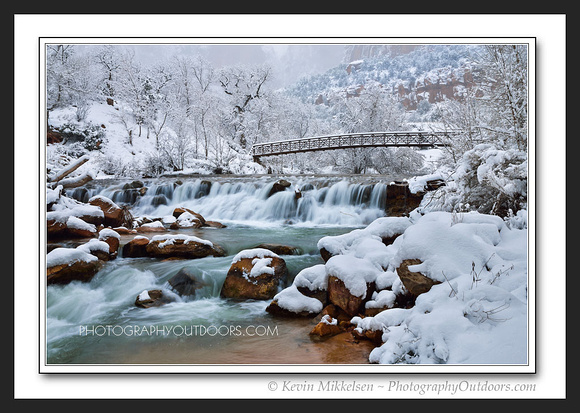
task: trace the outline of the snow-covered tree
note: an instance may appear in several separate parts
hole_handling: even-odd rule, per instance
[[[449,209],[463,210],[475,209],[483,213],[489,213],[505,216],[527,207],[527,94],[527,48],[521,45],[487,45],[478,57],[476,81],[483,94],[470,95],[459,101],[447,101],[440,104],[441,119],[448,125],[463,131],[461,136],[451,141],[450,153],[453,155],[445,160],[453,171],[450,177],[455,184],[440,189],[436,195],[438,201],[432,204]]]
[[[230,124],[232,143],[238,146],[241,151],[246,150],[259,139],[259,132],[262,127],[260,123],[265,101],[268,95],[267,83],[272,75],[270,66],[265,65],[253,67],[245,67],[241,66],[229,67],[220,70],[218,81],[227,97],[227,101],[229,113],[226,121]]]

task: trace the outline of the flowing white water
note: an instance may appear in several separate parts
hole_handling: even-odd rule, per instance
[[[176,185],[173,181],[144,182],[148,192],[139,196],[136,189],[123,189],[124,183],[96,184],[90,189],[79,189],[68,195],[86,201],[91,195],[102,194],[121,204],[128,204],[134,216],[162,217],[170,215],[177,206],[189,208],[211,220],[227,224],[227,228],[184,228],[177,231],[206,239],[223,246],[229,256],[219,258],[211,257],[193,260],[163,261],[147,258],[119,258],[106,264],[89,283],[74,282],[63,286],[50,285],[47,289],[47,357],[49,363],[124,363],[189,362],[193,363],[244,362],[230,355],[239,352],[255,362],[271,362],[273,357],[279,357],[278,362],[296,362],[296,357],[307,357],[304,352],[286,356],[278,351],[283,346],[291,353],[294,341],[300,340],[300,349],[311,345],[307,333],[311,327],[308,321],[290,321],[271,317],[264,311],[270,301],[237,301],[220,298],[219,294],[233,256],[243,249],[252,248],[261,243],[278,243],[298,247],[303,253],[293,256],[284,256],[290,275],[280,289],[290,284],[294,276],[302,269],[323,262],[316,247],[317,241],[323,236],[341,234],[362,226],[383,215],[387,181],[380,183],[362,183],[344,179],[288,179],[292,184],[286,190],[269,195],[276,179],[217,179],[210,181],[195,178]],[[194,297],[179,297],[167,281],[180,270],[188,271],[204,284]],[[143,290],[160,289],[175,301],[160,307],[144,309],[135,306],[135,299]],[[263,336],[244,334],[249,326],[258,326]],[[121,244],[128,242],[133,236],[123,236]]]
[[[136,189],[123,189],[121,184],[102,188],[95,187],[86,197],[98,194],[104,195],[119,203],[130,203],[134,215],[164,216],[170,215],[175,207],[179,206],[189,208],[201,214],[208,220],[255,225],[289,223],[309,226],[316,225],[365,225],[384,214],[386,192],[388,181],[367,183],[344,179],[290,178],[291,186],[285,190],[269,195],[276,179],[259,177],[255,179],[236,179],[210,180],[195,178],[176,185],[173,181],[157,181],[146,183],[147,191],[143,196],[137,195]]]

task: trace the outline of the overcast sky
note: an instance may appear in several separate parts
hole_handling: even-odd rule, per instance
[[[160,59],[169,58],[176,55],[192,55],[201,54],[216,67],[241,64],[250,65],[268,63],[274,68],[273,86],[278,87],[287,85],[298,80],[301,76],[323,72],[342,63],[344,52],[344,45],[319,45],[277,44],[223,44],[217,45],[165,44],[163,45],[135,45],[127,46],[135,51],[135,57],[144,63],[151,63]]]

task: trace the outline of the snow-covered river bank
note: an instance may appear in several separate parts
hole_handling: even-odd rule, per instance
[[[527,216],[524,211],[509,220],[475,213],[454,214],[442,212],[421,213],[415,210],[408,218],[385,217],[385,197],[389,179],[373,177],[368,181],[340,177],[269,179],[265,177],[209,179],[185,177],[142,182],[92,182],[89,186],[66,193],[83,203],[98,195],[128,206],[138,222],[151,221],[165,233],[192,236],[223,247],[226,255],[182,260],[123,256],[123,246],[135,238],[150,234],[121,234],[118,258],[105,262],[103,266],[89,282],[74,281],[64,285],[50,285],[46,288],[47,362],[51,364],[172,364],[260,364],[375,363],[525,364],[527,360]],[[311,311],[311,317],[282,318],[267,311],[273,300],[223,298],[220,292],[236,254],[264,243],[294,246],[293,255],[281,255],[289,271],[274,299],[283,310],[298,313]],[[361,307],[345,319],[351,327],[321,341],[308,335],[319,322],[338,326],[346,317],[340,312],[321,318],[319,303],[311,310],[313,299],[303,287],[324,291],[323,301],[339,305],[340,300],[332,301],[329,278],[339,279],[353,296],[361,296]],[[410,287],[402,277],[401,266],[406,261],[410,271],[434,280],[434,285],[417,296],[409,296]],[[198,284],[193,296],[178,295],[170,281],[180,273],[192,274]],[[226,227],[198,227],[174,213],[176,208],[186,208]],[[169,302],[158,307],[140,308],[135,302],[156,290],[162,290]],[[71,241],[58,241],[60,246],[72,246]],[[321,247],[329,254],[323,259]]]

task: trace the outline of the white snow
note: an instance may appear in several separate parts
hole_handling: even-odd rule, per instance
[[[153,221],[153,222],[142,224],[141,227],[154,228],[164,228],[164,226],[162,222],[160,221]]]
[[[328,325],[336,325],[338,324],[338,320],[331,317],[330,315],[326,314],[321,318],[321,322]]]
[[[163,234],[161,235],[156,235],[152,237],[150,242],[155,241],[163,241],[157,245],[160,248],[166,247],[165,246],[174,244],[175,240],[183,240],[185,245],[190,242],[194,242],[207,245],[213,248],[213,242],[199,238],[194,236],[190,236],[182,234]]]
[[[365,308],[381,308],[386,307],[391,308],[395,302],[396,297],[395,293],[391,290],[382,290],[377,292],[377,291],[373,292],[372,300],[365,302]]]
[[[46,197],[46,201],[47,205],[56,202],[60,198],[62,189],[62,185],[59,185],[52,189],[48,187],[46,189],[47,192]]]
[[[80,261],[91,262],[99,259],[95,256],[90,254],[81,248],[56,248],[48,253],[46,259],[46,264],[47,268],[53,267],[59,265],[66,264],[71,265],[75,262]]]
[[[104,203],[109,205],[114,208],[121,208],[109,198],[102,195],[95,195],[89,199],[89,202],[98,200]]]
[[[120,234],[119,234],[115,231],[109,228],[104,228],[99,232],[99,236],[98,239],[100,240],[104,240],[108,238],[115,238],[120,239]]]
[[[324,264],[319,264],[314,266],[305,268],[298,273],[294,279],[293,284],[297,287],[301,287],[308,288],[310,291],[325,290],[327,289],[327,281],[328,277],[326,272],[326,268]]]
[[[148,290],[144,290],[139,294],[138,299],[140,301],[150,300],[150,297],[148,293]]]
[[[365,298],[367,290],[367,284],[373,282],[382,271],[382,270],[367,260],[358,258],[351,255],[338,255],[330,258],[326,264],[327,275],[336,277],[342,281],[351,294],[357,297]]]
[[[186,211],[182,213],[176,218],[176,220],[179,224],[180,227],[191,227],[195,225],[200,223],[200,219],[198,217],[191,213],[187,211]]]
[[[269,250],[261,248],[256,248],[252,249],[247,249],[243,250],[236,254],[232,260],[232,264],[233,264],[243,259],[254,258],[262,258],[271,257],[278,258],[279,256],[273,252]]]
[[[382,237],[388,238],[398,234],[402,234],[411,224],[410,218],[404,217],[384,217],[379,218],[374,221],[364,229],[358,229],[339,236],[329,236],[321,238],[317,244],[319,250],[323,248],[333,255],[338,255],[347,252],[352,245],[358,240],[368,238],[372,236],[380,242]]]
[[[409,268],[442,282],[427,292],[418,296],[414,307],[407,309],[393,308],[385,310],[373,317],[355,317],[351,320],[359,330],[382,330],[384,344],[372,351],[369,361],[377,363],[484,363],[488,364],[503,363],[522,364],[527,362],[527,229],[509,229],[499,217],[469,212],[459,217],[450,213],[438,212],[427,214],[416,221],[393,245],[397,250],[387,270],[377,278],[377,288],[390,288],[373,294],[373,300],[366,303],[367,308],[380,307],[384,304],[391,305],[397,292],[402,291],[395,270],[403,259],[418,258],[424,263]]]
[[[69,216],[66,222],[67,227],[70,228],[82,230],[86,230],[92,232],[96,232],[96,228],[94,224],[90,224],[74,216]]]
[[[99,208],[95,206],[86,204],[80,204],[76,205],[72,204],[75,206],[69,207],[65,207],[57,206],[55,210],[47,212],[46,215],[47,220],[54,220],[58,222],[67,222],[68,218],[72,216],[73,217],[91,216],[92,217],[104,217],[103,211]]]
[[[525,364],[527,360],[528,317],[527,223],[525,210],[505,221],[498,217],[474,212],[461,214],[442,212],[432,212],[422,215],[415,211],[410,217],[398,220],[378,219],[366,228],[336,237],[327,237],[318,244],[330,248],[337,254],[324,263],[302,270],[291,285],[276,296],[279,306],[298,313],[305,309],[314,313],[323,307],[320,301],[305,296],[298,291],[298,287],[306,287],[312,290],[323,289],[329,275],[339,277],[354,296],[364,297],[367,291],[367,284],[374,281],[377,289],[365,304],[366,308],[387,308],[374,316],[354,317],[350,320],[360,333],[366,330],[381,331],[383,344],[372,351],[368,360],[374,363],[392,364],[396,363],[501,364]],[[408,268],[440,282],[416,298],[415,305],[407,309],[396,307],[396,296],[406,292],[396,270],[405,259],[419,259],[422,263]],[[382,245],[380,238],[396,227],[404,232],[389,246]]]
[[[90,253],[93,251],[101,251],[107,253],[109,253],[109,249],[110,249],[109,245],[105,242],[101,240],[93,239],[92,239],[87,242],[77,247],[76,249]]]
[[[274,275],[275,271],[270,265],[272,262],[272,258],[256,258],[252,260],[252,268],[248,276],[253,277],[257,277],[262,274],[269,274]]]
[[[297,313],[304,311],[311,313],[319,313],[323,308],[323,304],[316,298],[306,296],[299,292],[295,284],[283,290],[274,296],[273,300],[277,301],[278,305],[282,308]]]

